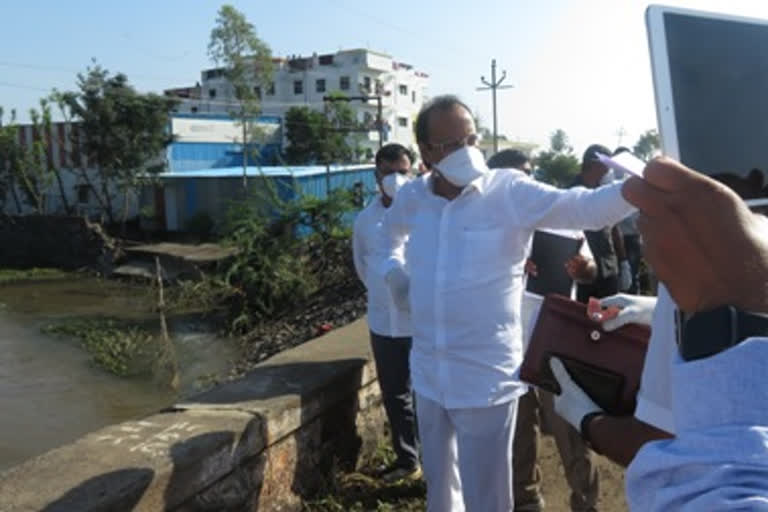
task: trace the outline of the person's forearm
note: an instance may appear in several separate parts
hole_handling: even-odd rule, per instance
[[[633,416],[620,416],[598,415],[588,423],[588,436],[594,450],[626,468],[643,445],[648,442],[672,438],[673,436],[665,431],[659,429],[639,420]]]

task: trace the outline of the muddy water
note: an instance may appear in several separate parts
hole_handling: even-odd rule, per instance
[[[150,378],[120,378],[101,370],[92,363],[88,354],[77,343],[43,334],[41,328],[69,317],[104,316],[142,320],[153,319],[151,296],[142,289],[112,282],[77,278],[79,279],[0,285],[0,471],[108,424],[143,416],[173,403],[179,394],[190,395],[211,375],[223,372],[238,355],[234,340],[217,338],[204,323],[186,318],[169,319],[169,327],[178,359],[181,385],[178,394],[158,385]]]

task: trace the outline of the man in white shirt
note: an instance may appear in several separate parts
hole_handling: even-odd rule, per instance
[[[540,428],[542,424],[548,425],[557,445],[566,478],[571,488],[570,504],[572,512],[595,511],[599,492],[599,478],[596,467],[592,461],[591,451],[587,448],[578,431],[555,413],[551,394],[531,387],[518,401],[517,419],[513,445],[513,463],[515,512],[539,512],[546,507],[541,492],[541,474],[538,462]],[[580,251],[566,262],[566,270],[573,281],[570,294],[572,299],[576,300],[576,282],[591,282],[597,275],[597,266],[582,232],[565,230],[550,230],[551,233],[582,240]],[[521,322],[523,334],[523,352],[525,352],[543,300],[543,296],[526,291],[523,295],[521,310]],[[521,151],[507,149],[495,154],[487,162],[488,168],[515,168],[531,176],[532,168],[529,158]],[[540,270],[530,258],[526,265],[527,276],[537,276]]]
[[[523,286],[523,271],[533,233],[537,228],[570,229],[595,229],[614,224],[633,211],[621,195],[621,183],[592,190],[579,187],[563,191],[533,180],[516,170],[487,170],[482,153],[474,146],[478,138],[470,110],[454,96],[439,96],[427,104],[416,119],[416,136],[423,159],[433,171],[405,185],[385,217],[385,231],[390,257],[384,272],[397,307],[411,310],[413,334],[411,373],[415,392],[429,511],[511,511],[513,507],[512,443],[518,398],[527,389],[517,376],[522,356],[520,309]],[[407,270],[399,252],[408,237]]]
[[[390,426],[392,443],[396,458],[392,466],[381,469],[380,475],[384,481],[393,482],[404,478],[415,479],[421,476],[416,438],[416,429],[411,387],[409,364],[409,354],[411,346],[410,314],[394,307],[381,271],[388,254],[383,246],[382,221],[398,190],[410,174],[413,158],[409,150],[401,145],[392,143],[380,148],[375,157],[376,166],[375,177],[381,193],[358,215],[354,224],[353,243],[353,253],[354,265],[358,276],[367,288],[367,319],[382,399]]]

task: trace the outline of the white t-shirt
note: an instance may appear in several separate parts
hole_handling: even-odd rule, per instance
[[[635,415],[637,419],[673,434],[675,431],[672,404],[671,368],[677,349],[676,339],[675,316],[676,305],[664,286],[660,283],[658,291],[658,299],[653,314],[651,328],[651,335],[642,373],[640,389],[637,396],[637,404]]]

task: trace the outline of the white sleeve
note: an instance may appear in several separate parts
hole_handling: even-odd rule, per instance
[[[367,286],[365,279],[366,273],[366,264],[367,254],[362,232],[364,228],[362,221],[362,217],[363,211],[356,218],[353,229],[353,258],[355,270],[360,281]]]
[[[384,216],[382,229],[383,233],[382,240],[384,253],[387,255],[384,262],[384,266],[381,270],[382,275],[386,275],[391,270],[397,267],[405,269],[405,255],[404,247],[410,233],[409,217],[411,204],[411,198],[414,191],[413,186],[417,185],[417,181],[412,181],[397,192],[397,200],[393,201]]]
[[[600,229],[615,224],[635,210],[621,195],[622,181],[594,189],[579,187],[567,189],[559,189],[526,177],[509,180],[507,184],[507,204],[511,214],[521,226],[531,229],[541,228],[581,230],[586,229]]]
[[[675,434],[674,417],[672,407],[672,397],[673,393],[671,379],[672,363],[676,354],[675,304],[663,285],[659,284],[658,297],[653,313],[651,327],[651,335],[643,366],[640,387],[637,396],[637,405],[634,415],[637,419],[670,433]]]

